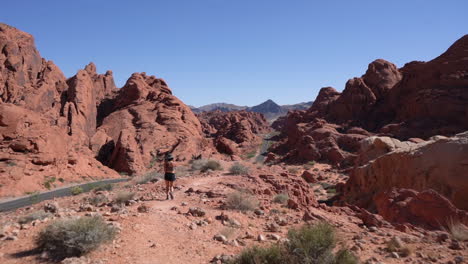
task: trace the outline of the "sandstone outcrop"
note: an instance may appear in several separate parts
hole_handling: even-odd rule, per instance
[[[468,212],[466,211],[457,209],[449,200],[432,190],[427,190],[419,192],[408,189],[395,189],[379,193],[374,197],[377,212],[386,220],[395,224],[403,224],[407,223],[431,229],[447,228],[450,224],[457,223],[468,225]]]
[[[468,210],[468,131],[450,138],[440,137],[418,144],[398,141],[387,138],[370,138],[363,141],[363,148],[359,159],[363,165],[357,166],[351,171],[350,178],[342,191],[344,200],[354,203],[366,208],[372,207],[375,195],[390,190],[394,187],[413,189],[417,191],[434,190],[447,198],[458,208]]]
[[[238,153],[236,152],[250,150],[260,144],[262,140],[261,135],[270,132],[270,126],[262,114],[258,113],[243,111],[221,112],[223,111],[213,111],[211,112],[204,112],[197,115],[201,123],[203,131],[206,136],[213,138],[219,151],[226,154]]]
[[[61,128],[57,126],[51,126],[47,118],[22,107],[7,103],[0,103],[0,197],[20,195],[40,189],[52,188],[53,186],[86,180],[94,180],[100,178],[114,178],[120,176],[113,170],[109,169],[93,158],[93,153],[88,149],[76,144],[68,134]]]
[[[331,87],[322,88],[311,108],[305,111],[292,111],[285,117],[279,119],[272,126],[281,131],[281,141],[270,149],[274,152],[283,155],[283,160],[292,162],[314,160],[324,161],[345,167],[353,165],[357,150],[357,140],[374,135],[383,135],[403,140],[414,138],[425,140],[435,135],[450,136],[468,130],[466,103],[468,99],[468,59],[468,34],[457,41],[442,55],[428,62],[412,62],[399,69],[393,63],[380,59],[369,64],[367,71],[362,77],[349,80],[341,94]]]
[[[174,96],[164,80],[152,76],[148,76],[144,73],[134,73],[115,98],[114,108],[110,114],[102,120],[102,124],[97,130],[96,136],[92,140],[97,156],[107,153],[104,157],[111,159],[101,161],[119,171],[130,173],[138,173],[146,171],[154,165],[155,160],[165,152],[172,152],[177,161],[189,160],[193,155],[210,154],[213,148],[211,143],[204,139],[200,123],[198,119],[186,105]]]
[[[0,117],[0,148],[1,190],[0,195],[23,194],[19,192],[52,187],[63,182],[77,181],[89,179],[120,177],[113,169],[131,174],[144,172],[150,169],[164,153],[172,151],[177,160],[186,160],[195,155],[205,154],[209,157],[214,151],[213,142],[205,139],[199,121],[187,106],[174,96],[164,80],[141,73],[133,74],[122,89],[117,89],[111,71],[98,75],[95,64],[91,63],[67,80],[57,66],[41,57],[34,44],[33,36],[4,24],[0,24]],[[21,185],[25,188],[8,188]]]

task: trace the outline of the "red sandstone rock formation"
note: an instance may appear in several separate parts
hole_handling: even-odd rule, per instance
[[[379,193],[374,198],[376,207],[379,214],[386,220],[395,224],[402,224],[409,223],[414,225],[421,226],[431,229],[438,229],[446,227],[452,223],[460,223],[468,226],[468,212],[456,208],[449,200],[432,190],[428,190],[420,192],[407,189],[393,189],[388,191]]]
[[[443,195],[459,208],[468,210],[468,172],[467,168],[468,160],[468,131],[451,138],[437,137],[433,140],[417,144],[405,142],[392,141],[387,138],[378,138],[372,137],[363,141],[363,147],[359,159],[361,164],[351,171],[350,178],[341,192],[343,194],[342,198],[348,202],[367,208],[373,207],[373,198],[380,193],[390,190],[394,187],[401,188],[408,188],[420,191],[432,189]]]
[[[52,179],[57,185],[59,177],[64,182],[88,179],[119,177],[117,173],[106,166],[122,172],[133,173],[141,173],[151,169],[160,154],[170,151],[175,155],[177,160],[185,160],[194,155],[205,153],[211,154],[214,149],[213,143],[204,139],[199,121],[187,106],[176,98],[163,80],[144,74],[134,74],[120,91],[115,87],[112,72],[108,71],[104,74],[97,74],[95,65],[91,63],[67,80],[63,74],[52,62],[44,60],[36,49],[31,35],[4,24],[0,24],[0,128],[0,154],[1,186],[0,195],[23,194],[20,192],[44,188],[44,183]]]
[[[419,138],[426,139],[436,134],[451,135],[468,130],[466,103],[468,99],[468,47],[468,34],[452,45],[444,54],[429,62],[412,62],[399,69],[391,63],[381,59],[371,62],[366,72],[361,78],[354,78],[348,81],[343,92],[339,93],[331,87],[322,88],[311,108],[306,111],[294,111],[277,121],[273,126],[282,131],[282,141],[271,149],[276,153],[284,155],[284,160],[293,161],[319,160],[347,166],[352,164],[358,150],[358,141],[373,134],[387,135],[400,139]]]
[[[144,73],[134,73],[125,86],[118,92],[112,113],[105,117],[92,140],[92,144],[95,148],[97,156],[101,152],[107,160],[101,160],[105,163],[119,171],[130,173],[138,173],[146,171],[153,165],[155,160],[160,154],[171,151],[178,161],[190,159],[192,155],[211,153],[213,149],[211,143],[204,139],[199,121],[189,108],[182,102],[174,96],[164,81],[153,76],[148,76]]]
[[[207,136],[213,137],[218,150],[223,153],[233,155],[238,152],[238,148],[246,150],[255,147],[262,142],[260,135],[269,132],[270,126],[262,114],[258,113],[243,111],[224,112],[216,111],[198,113],[198,117],[202,125],[203,131]]]

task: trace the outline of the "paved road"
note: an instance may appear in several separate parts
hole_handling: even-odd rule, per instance
[[[274,141],[270,139],[273,137],[278,134],[276,133],[278,132],[272,132],[270,133],[265,135],[263,138],[262,144],[261,144],[259,152],[255,159],[256,162],[259,163],[263,163],[265,159],[268,152],[268,149]]]
[[[85,192],[97,187],[97,185],[117,183],[127,181],[130,179],[128,178],[121,178],[119,179],[110,179],[92,182],[60,188],[53,190],[41,193],[34,194],[18,198],[14,198],[6,201],[0,201],[0,212],[8,211],[31,205],[45,200],[49,200],[57,197],[61,197],[68,196],[72,195],[71,188],[76,187],[81,187],[83,190]]]

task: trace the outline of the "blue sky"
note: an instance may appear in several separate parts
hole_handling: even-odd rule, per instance
[[[145,72],[165,79],[175,94],[186,103],[197,106],[217,102],[225,102],[243,105],[254,105],[271,98],[282,105],[313,100],[321,87],[330,86],[342,91],[347,80],[353,77],[362,75],[370,62],[378,58],[389,60],[400,67],[411,60],[429,60],[441,54],[456,40],[468,32],[468,1],[396,0],[391,1],[361,0],[324,1],[302,0],[210,0],[122,1],[86,0],[74,1],[52,0],[17,0],[4,2],[0,11],[0,21],[14,26],[35,36],[36,44],[43,57],[56,63],[68,78],[92,61],[96,64],[99,72],[112,70],[119,88],[133,72]]]

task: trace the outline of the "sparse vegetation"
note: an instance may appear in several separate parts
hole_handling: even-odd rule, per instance
[[[297,174],[299,172],[299,168],[297,167],[289,167],[288,170],[289,173],[293,174]]]
[[[36,241],[36,243],[39,249],[49,252],[52,258],[61,259],[68,257],[79,256],[83,255],[95,249],[105,242],[112,240],[116,233],[115,228],[109,225],[99,217],[80,217],[82,218],[67,219],[54,222],[49,225],[41,231]]]
[[[21,224],[26,224],[31,222],[35,220],[42,220],[44,219],[52,216],[52,214],[42,211],[36,211],[24,216],[23,216],[18,219],[18,223]]]
[[[236,232],[236,229],[232,227],[226,227],[222,229],[219,233],[221,235],[222,235],[228,239],[229,239],[233,238]]]
[[[453,239],[460,241],[468,241],[468,227],[457,221],[455,221],[452,219],[450,219],[447,224],[448,228],[446,231],[451,235]]]
[[[94,191],[111,191],[113,189],[113,185],[109,183],[105,184],[98,184],[94,189]]]
[[[49,191],[50,189],[55,181],[56,181],[56,178],[54,177],[47,177],[45,178],[44,187],[47,188]],[[54,186],[55,188],[55,185]]]
[[[253,196],[245,191],[237,191],[233,193],[232,193],[227,196],[226,203],[226,207],[229,209],[244,211],[254,210],[254,209],[258,207],[258,200]]]
[[[403,244],[403,242],[402,242],[395,237],[392,238],[392,239],[387,242],[386,250],[389,252],[394,252],[398,253],[401,257],[406,257],[412,254],[414,250],[411,246]]]
[[[201,172],[205,172],[209,170],[215,171],[216,170],[222,170],[222,166],[221,165],[218,161],[214,160],[193,160],[191,163],[191,169],[195,171],[196,170],[200,170]]]
[[[307,163],[303,165],[303,168],[307,170],[312,169],[315,165],[316,164],[315,161],[311,161],[307,162]]]
[[[256,156],[257,151],[255,150],[250,152],[249,152],[244,155],[245,160],[246,159],[250,159]]]
[[[236,162],[230,167],[229,172],[234,175],[245,175],[249,173],[249,169],[245,166],[240,163]]]
[[[71,194],[73,195],[77,195],[83,193],[83,191],[84,191],[82,187],[78,186],[73,186],[75,187],[71,187],[70,190]]]
[[[119,191],[118,193],[117,191],[114,201],[119,204],[123,204],[133,199],[135,195],[135,193],[134,192],[126,191]]]
[[[157,181],[158,179],[162,179],[162,174],[154,171],[141,176],[136,178],[136,183],[139,184],[145,184],[149,182]]]
[[[273,198],[273,202],[280,204],[286,204],[289,199],[289,196],[286,194],[282,193],[277,195]]]
[[[95,206],[101,205],[106,203],[110,200],[108,200],[107,196],[100,194],[98,195],[94,195],[90,197],[87,198],[87,201],[91,204]]]
[[[313,226],[307,225],[297,229],[293,229],[288,232],[288,242],[278,244],[265,248],[254,247],[245,250],[230,263],[235,264],[254,264],[273,263],[296,264],[302,263],[313,264],[353,264],[358,263],[358,259],[349,251],[345,249],[340,250],[334,255],[333,250],[336,244],[336,237],[335,232],[332,226],[326,223],[319,223]]]

